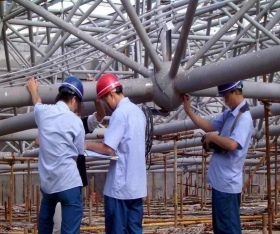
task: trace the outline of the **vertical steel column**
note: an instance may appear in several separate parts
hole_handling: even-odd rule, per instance
[[[20,153],[23,153],[23,142],[21,141],[19,141],[19,145]],[[13,108],[14,114],[14,116],[17,116],[18,114],[17,107],[15,107]]]
[[[208,19],[206,32],[206,36],[209,36],[210,35],[212,20],[212,18]],[[203,57],[202,61],[202,65],[203,67],[206,63],[206,57]],[[212,13],[211,11],[210,14]]]
[[[163,68],[160,60],[155,50],[155,49],[150,41],[150,40],[140,20],[135,12],[133,7],[130,1],[125,0],[121,0],[122,4],[128,15],[137,33],[145,48],[148,52],[152,62],[153,62],[155,69],[155,70],[159,71]]]
[[[49,27],[46,27],[46,34],[47,40],[47,44],[49,44],[51,40],[50,34],[50,30],[51,31]],[[45,0],[44,7],[48,12],[48,0]]]
[[[175,77],[178,71],[181,61],[183,52],[185,49],[187,40],[192,24],[196,9],[198,2],[198,0],[193,0],[191,1],[190,1],[188,6],[184,20],[184,21],[178,42],[176,50],[171,67],[169,73],[170,77],[173,78]]]
[[[63,56],[65,52],[65,48],[64,41],[60,41],[62,42],[61,45],[61,53]],[[64,80],[65,76],[64,71],[62,71],[61,75],[62,81]],[[65,32],[62,28],[61,34],[61,38],[63,38],[65,33]],[[63,11],[62,13],[62,19],[65,20],[64,15],[65,15]],[[63,1],[61,1],[62,9],[64,9],[63,5]],[[64,67],[64,62],[63,63],[62,61],[61,66]],[[72,12],[73,14],[76,12]],[[79,4],[78,4],[76,5],[81,5]],[[75,8],[76,7],[72,8],[75,9]],[[68,18],[70,18],[69,16]]]
[[[181,173],[180,176],[180,219],[184,218],[183,217],[183,173]]]
[[[167,165],[166,156],[164,156],[164,198],[165,210],[167,210]]]
[[[204,156],[203,159],[204,165],[205,165],[203,173],[204,175],[204,185],[203,183],[204,191],[204,195],[203,193],[204,199],[204,204],[206,207],[206,199],[207,191],[206,176],[207,169],[206,158],[208,156]]]
[[[31,66],[34,66],[35,64],[35,53],[34,48],[30,46],[30,54],[31,62]],[[30,24],[28,27],[29,31],[29,38],[30,42],[34,44],[34,41],[33,28]],[[32,21],[32,13],[29,9],[27,12],[28,20]]]
[[[39,211],[40,207],[39,209],[40,205],[40,190],[39,186],[36,186],[36,214],[37,220],[36,218],[37,224],[37,230],[39,227]]]
[[[166,48],[166,56],[162,56],[164,57],[162,58],[166,57],[167,62],[168,61],[171,61],[172,57],[172,30],[167,30],[165,34]],[[172,2],[169,0],[165,0],[164,3],[165,4],[169,4]],[[164,17],[168,18],[172,15],[167,15]],[[162,12],[168,11],[170,10],[168,8],[164,11]]]
[[[10,188],[9,205],[9,225],[12,226],[13,219],[12,217],[13,213],[12,209],[13,211],[13,195],[14,191],[13,193],[14,187],[14,162],[12,161],[10,165],[11,166],[10,183]]]
[[[177,175],[178,177],[177,168],[177,139],[174,139],[174,213],[175,219],[174,226],[177,227],[178,217],[178,212],[177,214],[178,208],[178,180]]]
[[[278,157],[277,159],[278,153],[278,146],[277,144],[278,136],[276,137],[275,152],[275,203],[274,201],[275,205],[275,215],[279,214],[278,213],[278,160],[277,162]]]
[[[144,61],[144,66],[148,68],[149,62],[149,56],[147,50],[145,50]],[[147,12],[149,12],[151,10],[152,6],[152,0],[147,0]],[[150,20],[151,17],[149,15],[146,19],[147,21]],[[148,29],[147,28],[146,33],[149,33],[150,31],[150,29]]]
[[[142,56],[140,52],[140,41],[136,41],[134,46],[135,56],[134,58],[136,62],[140,63],[140,56]],[[140,13],[140,0],[135,0],[135,10],[138,17],[139,17]],[[136,71],[134,71],[134,78],[139,78],[139,73]],[[137,35],[134,37],[137,38]],[[129,58],[129,55],[128,56]]]
[[[265,119],[265,132],[266,138],[265,136],[266,142],[266,156],[267,182],[268,203],[268,208],[267,206],[268,212],[268,228],[269,234],[272,234],[272,213],[271,194],[271,178],[270,157],[270,153],[269,140],[270,142],[269,135],[269,112],[270,112],[268,103],[264,103]],[[264,75],[263,78],[264,82],[266,82],[266,75]]]
[[[4,184],[2,183],[1,197],[1,203],[3,207],[4,205]]]
[[[27,173],[28,171],[27,180],[27,204],[28,210],[27,208],[28,216],[28,222],[32,221],[31,220],[30,211],[31,213],[31,209],[30,194],[30,185],[31,181],[30,172],[30,160],[28,160],[28,169]]]
[[[236,57],[237,55],[237,49],[236,47],[233,51],[233,57]],[[239,25],[236,33],[236,36],[240,33],[241,29],[241,28]],[[242,24],[243,20],[242,18],[238,21]],[[236,44],[238,44],[237,42]]]
[[[5,54],[6,60],[7,71],[10,72],[11,72],[10,58],[9,54],[7,41],[6,30],[6,26],[4,25],[3,24],[2,31],[3,42]]]

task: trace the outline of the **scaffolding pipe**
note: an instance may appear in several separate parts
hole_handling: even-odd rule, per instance
[[[149,77],[150,76],[150,72],[148,69],[141,65],[133,61],[127,57],[117,51],[112,49],[112,48],[87,34],[74,26],[65,22],[61,19],[51,13],[47,11],[43,8],[38,6],[32,2],[31,1],[19,0],[13,0],[17,3],[34,12],[49,21],[55,24],[60,28],[63,29],[68,32],[80,39],[86,42],[90,45],[101,51],[109,56],[113,58],[134,70],[137,70],[138,72],[139,73],[145,77]]]
[[[189,119],[185,120],[183,120],[164,124],[154,125],[154,135],[159,136],[166,134],[174,133],[183,131],[187,131],[197,129],[197,126]],[[252,107],[250,110],[252,117],[252,119],[259,119],[264,117],[264,111],[262,106],[255,106],[257,107]],[[271,111],[273,115],[280,115],[280,104],[275,104],[275,103],[271,105]],[[205,119],[210,121],[220,114],[213,114],[208,116],[204,117]],[[0,130],[1,132],[1,127]]]
[[[149,55],[150,58],[154,65],[156,70],[159,71],[163,68],[163,67],[159,58],[157,54],[155,49],[150,41],[149,37],[148,37],[146,32],[132,5],[130,1],[125,0],[121,0],[122,4],[128,15],[140,39]],[[134,70],[138,72],[138,70],[135,70],[134,68]]]
[[[170,68],[169,75],[172,79],[175,78],[179,68],[181,59],[186,47],[186,45],[190,30],[192,25],[198,2],[198,0],[191,0],[188,5],[188,6],[184,20],[182,27],[182,28],[179,39],[177,45],[176,51],[173,59],[172,64]]]
[[[189,70],[208,50],[219,40],[219,38],[223,36],[249,9],[255,4],[256,0],[250,0],[230,19],[228,21],[210,40],[206,42],[202,48],[188,61],[185,67],[185,70]]]

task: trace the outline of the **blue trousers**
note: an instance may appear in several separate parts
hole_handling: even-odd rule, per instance
[[[142,198],[129,200],[120,200],[106,196],[104,196],[105,202],[104,200],[105,208],[105,230],[106,234],[142,234],[143,230],[142,228],[143,212],[143,203]]]
[[[61,203],[62,217],[61,234],[78,234],[80,231],[80,226],[83,214],[82,191],[81,187],[78,187],[56,193],[48,194],[41,190],[42,196],[40,211],[39,218],[39,225],[38,234],[52,234],[54,222],[53,224],[53,218],[55,210],[56,205],[59,201]]]
[[[241,234],[241,225],[239,209],[240,209],[240,199],[241,195],[240,193],[236,194],[232,194],[220,192],[212,188],[212,214],[213,230],[215,234]]]

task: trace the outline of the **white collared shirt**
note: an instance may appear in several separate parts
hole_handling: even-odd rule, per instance
[[[49,194],[64,191],[75,187],[82,186],[81,178],[77,168],[76,159],[79,154],[84,154],[84,145],[85,133],[82,121],[78,116],[74,114],[64,102],[60,101],[53,105],[46,105],[39,103],[35,105],[34,113],[35,115],[35,120],[38,127],[40,147],[39,152],[39,158],[38,167],[41,184],[41,188],[44,192]]]
[[[104,194],[107,196],[122,200],[142,198],[147,195],[147,186],[145,154],[145,138],[146,118],[142,110],[127,98],[123,98],[118,104],[117,108],[112,114],[108,128],[104,136],[104,143],[113,149],[114,149],[119,158],[117,161],[111,161],[107,175],[104,190]]]
[[[233,151],[229,151],[225,154],[213,153],[208,170],[207,177],[207,182],[215,189],[221,192],[236,194],[237,193],[241,193],[243,181],[242,176],[242,172],[249,145],[251,138],[253,125],[251,116],[250,111],[247,111],[242,114],[237,121],[234,129],[231,134],[231,129],[234,121],[239,112],[241,107],[245,104],[245,100],[239,104],[233,111],[227,110],[213,120],[211,121],[211,125],[218,131],[222,134],[219,134],[224,137],[228,137],[232,139],[238,143],[238,148]]]

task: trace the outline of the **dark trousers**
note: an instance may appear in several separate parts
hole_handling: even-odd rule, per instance
[[[241,225],[239,209],[240,209],[240,201],[241,195],[240,193],[236,194],[232,194],[220,192],[212,188],[212,218],[213,230],[215,234],[241,234]]]
[[[143,203],[142,198],[129,200],[121,200],[105,196],[104,195],[105,202],[104,200],[105,206],[105,230],[106,234],[142,234],[143,228],[142,230],[143,210]]]
[[[53,230],[53,218],[55,211],[56,204],[59,202],[61,203],[62,217],[61,234],[76,234],[80,233],[80,226],[83,215],[83,211],[82,196],[81,187],[77,187],[71,189],[56,193],[48,194],[41,190],[42,194],[42,198],[39,217],[39,227],[38,234],[52,234]]]

